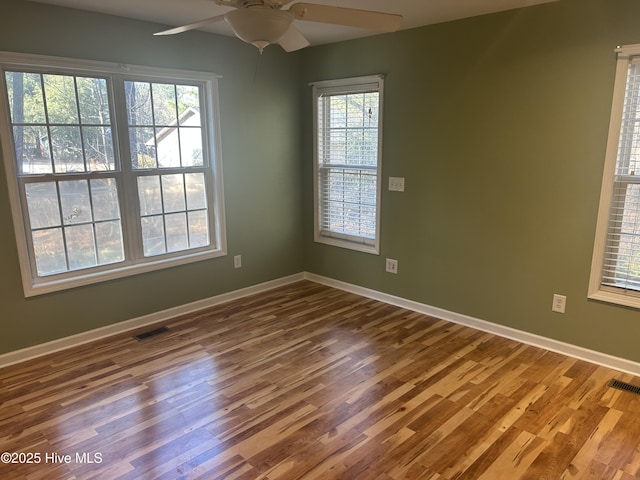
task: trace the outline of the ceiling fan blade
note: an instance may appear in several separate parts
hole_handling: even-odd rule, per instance
[[[260,5],[265,6],[271,8],[279,8],[287,4],[292,2],[294,0],[213,0],[217,5],[236,8],[244,8],[248,6],[253,6]]]
[[[294,0],[269,0],[267,3],[280,8],[292,2]]]
[[[198,21],[193,23],[163,31],[154,33],[154,35],[158,36],[163,35],[172,35],[185,32],[191,30],[193,30],[224,19],[224,15],[218,15],[213,17],[212,17]]]
[[[290,52],[304,48],[310,45],[309,41],[303,36],[299,30],[292,25],[290,26],[283,36],[277,42],[286,52]]]
[[[396,31],[400,26],[402,22],[402,16],[400,15],[348,8],[305,3],[295,3],[289,9],[294,15],[295,19],[349,26],[388,32]]]

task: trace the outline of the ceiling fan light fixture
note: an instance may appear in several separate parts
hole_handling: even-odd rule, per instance
[[[237,37],[247,43],[252,44],[257,47],[261,54],[264,48],[270,44],[277,42],[287,31],[292,23],[293,17],[289,12],[262,6],[255,6],[253,7],[233,10],[225,14],[224,18],[231,27]]]

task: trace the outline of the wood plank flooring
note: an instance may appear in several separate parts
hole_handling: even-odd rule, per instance
[[[311,282],[300,282],[163,323],[171,330],[138,342],[129,333],[0,370],[0,451],[14,454],[0,462],[1,479],[334,479],[357,480],[436,479],[464,480],[567,479],[629,480],[640,477],[640,396],[607,387],[612,377],[640,385],[640,379],[574,359]]]

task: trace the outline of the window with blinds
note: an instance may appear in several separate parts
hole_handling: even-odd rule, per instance
[[[315,131],[315,237],[316,241],[377,254],[379,250],[379,218],[381,133],[382,111],[382,76],[373,76],[321,82],[313,84]]]
[[[640,307],[640,45],[619,48],[614,96],[600,209],[590,288],[590,297],[634,307]]]

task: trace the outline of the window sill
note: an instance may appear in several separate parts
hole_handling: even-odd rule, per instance
[[[23,285],[25,297],[32,297],[98,283],[141,274],[163,269],[197,262],[226,255],[226,250],[215,250],[184,255],[133,265],[125,265],[100,271],[80,274],[76,271],[74,277],[40,279],[37,283],[32,283],[27,280]],[[23,278],[29,279],[29,274],[23,274]]]
[[[356,242],[349,240],[342,239],[328,236],[319,235],[313,240],[317,243],[320,243],[338,247],[362,252],[377,255],[379,255],[379,248],[377,243],[373,245],[362,242]]]
[[[640,294],[630,293],[632,292],[622,293],[619,291],[604,289],[598,289],[597,291],[593,292],[588,295],[588,299],[629,307],[640,309]]]

